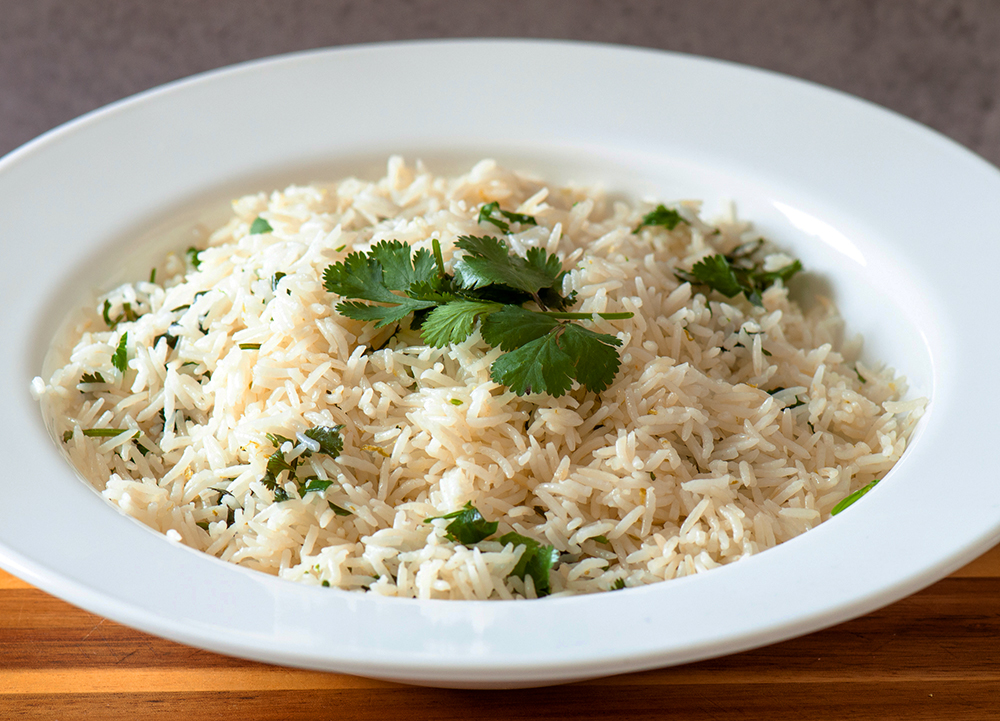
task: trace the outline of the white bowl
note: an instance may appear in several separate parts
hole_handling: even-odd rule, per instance
[[[1000,174],[994,167],[932,131],[868,103],[799,81],[731,64],[652,51],[570,43],[522,41],[458,41],[381,45],[304,53],[212,72],[116,103],[47,134],[0,160],[0,220],[3,235],[0,428],[8,444],[0,490],[0,565],[35,585],[88,610],[143,630],[202,648],[270,662],[428,684],[478,687],[536,685],[674,664],[759,646],[840,622],[896,600],[940,578],[994,544],[1000,532],[1000,484],[990,459],[997,423],[992,409],[997,333],[991,318],[995,269],[1000,263]],[[401,600],[302,586],[227,564],[169,541],[120,513],[79,480],[62,456],[27,391],[64,316],[95,289],[144,268],[197,219],[209,217],[239,193],[350,174],[375,175],[390,152],[423,158],[436,170],[454,172],[484,156],[561,181],[601,182],[611,191],[662,198],[705,198],[711,206],[728,199],[829,286],[852,330],[864,333],[869,353],[908,375],[915,394],[933,398],[911,447],[882,484],[849,511],[770,552],[701,575],[619,592],[536,601],[478,602]]]

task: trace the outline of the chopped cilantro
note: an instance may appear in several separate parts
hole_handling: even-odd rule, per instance
[[[340,433],[341,426],[332,426],[334,427],[320,426],[313,427],[305,431],[303,435],[320,444],[320,449],[318,452],[329,456],[335,458],[339,456],[343,449],[343,440]]]
[[[238,347],[242,350],[259,350],[262,344],[260,343],[241,343]]]
[[[102,374],[98,372],[92,373],[85,373],[81,376],[80,383],[104,383],[106,382]]]
[[[599,543],[606,544],[610,543],[606,536],[602,535],[592,537],[592,540]]]
[[[530,215],[506,211],[500,209],[499,202],[495,201],[484,205],[480,209],[477,220],[480,223],[487,222],[492,224],[498,228],[501,232],[508,233],[510,225],[507,221],[519,223],[526,225],[537,225],[535,218]],[[499,214],[500,218],[496,217]]]
[[[306,481],[300,488],[300,495],[304,497],[306,493],[314,492],[322,493],[335,481],[327,480],[323,480],[317,477],[313,477],[306,480]]]
[[[619,578],[615,580],[614,584],[612,585],[611,590],[623,590],[626,586],[624,579]]]
[[[111,303],[109,299],[105,299],[102,309],[102,316],[108,328],[112,330],[116,328],[118,324],[127,321],[136,321],[141,315],[132,309],[131,304],[127,302],[123,303],[122,312],[117,318],[110,318]]]
[[[275,292],[277,289],[281,279],[287,276],[287,274],[279,271],[275,273],[272,277],[271,282],[271,286],[272,292]]]
[[[858,378],[861,383],[865,383],[867,382],[858,369],[855,366],[855,372]]]
[[[831,516],[837,515],[845,509],[853,504],[875,487],[879,482],[880,479],[875,479],[862,488],[852,493],[835,505],[831,512]]]
[[[764,271],[745,254],[739,251],[745,246],[741,246],[728,255],[719,254],[708,256],[695,263],[690,271],[675,270],[675,276],[682,281],[704,285],[730,298],[743,293],[752,304],[758,306],[762,305],[761,294],[779,279],[784,283],[801,270],[803,265],[797,260],[776,271]],[[771,354],[765,351],[766,356]]]
[[[191,245],[186,251],[186,255],[189,262],[194,269],[198,270],[201,264],[200,255],[201,251]]]
[[[330,582],[328,580],[324,580],[321,582],[321,586],[323,587],[327,587],[327,588],[331,586]]]
[[[90,429],[83,429],[83,435],[89,437],[114,437],[122,434],[128,432],[129,429],[115,428],[92,428]]]
[[[661,226],[671,231],[675,229],[679,223],[687,223],[676,210],[667,208],[661,204],[652,211],[646,214],[641,220],[639,225],[633,230],[633,234],[638,234],[641,229],[645,227]]]
[[[128,333],[124,332],[120,338],[116,349],[111,360],[113,365],[119,372],[124,373],[126,369],[127,361],[127,345]]]
[[[273,229],[269,222],[262,217],[258,216],[249,227],[249,235],[264,234],[273,232]]]
[[[451,398],[449,402],[453,405],[458,406],[464,405],[464,401],[460,399],[455,398]]]
[[[446,537],[450,540],[469,546],[485,539],[497,531],[498,522],[488,522],[471,503],[467,502],[463,509],[444,515],[424,519],[425,524],[437,519],[450,519],[451,523],[446,526]]]
[[[344,245],[339,246],[333,250],[336,252],[341,252],[346,249],[346,244]]]
[[[531,577],[534,583],[534,587],[538,596],[548,595],[550,589],[549,572],[559,560],[559,551],[550,545],[543,545],[533,539],[511,532],[500,537],[499,542],[505,545],[524,546],[525,550],[510,574],[523,579],[527,576]]]
[[[74,434],[74,430],[71,429],[64,432],[62,436],[62,442],[67,443],[71,440]]]
[[[334,504],[328,501],[328,504],[330,508],[336,515],[341,516],[347,516],[352,515],[352,511],[349,510]]]
[[[157,272],[157,270],[155,267],[151,269],[149,279],[149,283],[154,284],[155,284]]]
[[[209,529],[209,522],[207,521],[198,521],[200,522],[196,522],[196,525],[201,528],[208,533]]]

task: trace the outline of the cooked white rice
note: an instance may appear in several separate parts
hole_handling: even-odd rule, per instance
[[[439,177],[392,157],[386,177],[373,183],[351,178],[331,187],[299,187],[234,200],[232,220],[209,237],[196,270],[179,253],[165,258],[155,281],[126,284],[103,296],[71,329],[59,369],[32,385],[74,466],[113,504],[168,537],[228,561],[300,582],[406,597],[468,599],[535,597],[533,582],[510,574],[524,548],[487,540],[468,548],[445,539],[446,521],[422,522],[472,504],[504,534],[510,530],[552,545],[564,554],[550,575],[553,593],[583,593],[644,584],[704,571],[770,548],[815,526],[849,493],[884,475],[900,456],[925,400],[902,401],[907,386],[891,369],[859,363],[860,339],[841,345],[842,322],[828,302],[805,316],[779,282],[764,293],[762,309],[679,281],[673,271],[753,237],[747,224],[728,218],[702,221],[695,201],[674,205],[689,223],[631,233],[652,205],[611,203],[595,190],[551,187],[484,161],[460,178]],[[323,289],[322,272],[331,263],[386,238],[425,248],[438,238],[448,261],[456,236],[493,234],[476,221],[480,206],[493,200],[539,221],[508,239],[516,253],[542,246],[571,268],[564,291],[577,290],[582,312],[632,311],[631,320],[593,320],[589,327],[622,339],[622,366],[611,387],[599,395],[577,388],[565,396],[516,395],[489,379],[490,364],[498,355],[475,333],[465,342],[440,350],[422,344],[417,334],[348,320],[332,309],[338,299]],[[344,451],[337,460],[316,453],[303,462],[300,473],[336,482],[300,500],[291,481],[284,484],[291,500],[278,502],[262,482],[268,457],[275,449],[264,434],[286,435],[286,459],[316,448],[301,432],[314,425],[343,425]],[[107,299],[112,319],[129,307],[142,315],[109,330],[100,313]],[[123,375],[112,367],[112,354],[127,331],[128,368]],[[91,428],[126,428],[135,431],[101,439],[82,435]],[[269,221],[274,233],[248,234],[258,215]],[[169,329],[180,338],[174,351],[160,338]],[[106,383],[80,383],[84,373],[100,373]],[[777,252],[768,262],[776,269],[790,260]],[[352,513],[338,516],[330,502]]]

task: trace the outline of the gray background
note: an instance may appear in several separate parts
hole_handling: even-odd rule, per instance
[[[497,0],[490,2],[448,0],[374,1],[329,0],[0,0],[0,156],[52,127],[109,102],[174,79],[237,62],[301,49],[397,39],[457,37],[552,37],[618,43],[674,50],[736,61],[812,80],[874,101],[931,126],[1000,166],[1000,0],[718,0],[658,2],[651,0]]]

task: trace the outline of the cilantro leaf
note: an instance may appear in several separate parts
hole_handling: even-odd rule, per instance
[[[621,590],[626,588],[626,585],[624,579],[619,578],[615,580],[615,581],[610,590]]]
[[[875,479],[862,488],[852,493],[837,503],[831,511],[831,517],[838,514],[853,504],[870,491],[878,484],[880,479]]]
[[[504,240],[488,236],[480,238],[471,236],[459,236],[454,245],[467,253],[455,265],[455,277],[464,288],[475,289],[491,285],[502,285],[535,295],[540,289],[552,287],[561,275],[561,262],[557,269],[536,253],[531,262],[510,253]]]
[[[281,279],[287,276],[287,274],[279,271],[275,273],[272,277],[271,282],[271,286],[272,292],[276,292]]]
[[[528,575],[532,578],[537,595],[541,597],[550,593],[550,587],[549,572],[558,562],[560,554],[553,546],[541,544],[537,541],[514,532],[510,532],[500,537],[499,542],[505,545],[524,546],[525,550],[510,574],[523,579]]]
[[[343,449],[343,440],[339,430],[343,427],[339,425],[334,427],[324,426],[319,426],[313,427],[305,431],[303,435],[319,443],[320,447],[319,453],[325,454],[333,458],[338,457]]]
[[[375,327],[379,328],[401,320],[411,313],[437,305],[437,301],[416,299],[395,294],[387,284],[382,264],[374,254],[351,253],[342,261],[327,267],[324,273],[324,286],[328,291],[350,298],[355,298],[389,304],[389,307],[369,305],[355,301],[343,301],[336,306],[339,313],[356,320],[375,321]],[[392,245],[386,242],[378,254],[390,263],[389,280],[397,290],[405,290],[401,286],[416,275],[408,257],[404,266]],[[410,248],[406,245],[407,256]]]
[[[547,393],[555,398],[564,394],[572,387],[572,377],[573,359],[559,347],[556,334],[549,333],[499,357],[491,366],[491,376],[494,381],[507,386],[520,396],[530,393]]]
[[[370,256],[379,262],[383,271],[383,284],[391,290],[407,291],[414,282],[430,282],[434,276],[434,259],[426,249],[418,249],[411,258],[411,246],[397,240],[387,241],[383,240],[371,247]]]
[[[266,219],[258,216],[250,226],[249,231],[250,235],[264,234],[273,232],[273,228]]]
[[[339,516],[347,516],[352,515],[353,512],[347,509],[341,507],[328,501],[328,505],[335,514]]]
[[[468,300],[456,300],[434,308],[424,320],[421,326],[422,337],[433,347],[444,347],[451,343],[463,342],[473,331],[477,318],[494,313],[502,308],[516,306],[502,306],[498,303]]]
[[[119,372],[124,373],[126,369],[127,359],[127,345],[128,333],[124,332],[120,338],[116,349],[111,359],[113,365]]]
[[[493,380],[509,387],[520,395],[533,392],[545,392],[557,398],[569,390],[574,379],[591,391],[600,392],[610,385],[621,363],[616,348],[622,342],[613,336],[596,333],[577,324],[559,322],[551,317],[515,306],[505,306],[502,310],[485,317],[481,323],[481,331],[486,342],[507,352],[494,362],[490,372]]]
[[[106,382],[102,374],[98,372],[92,373],[85,373],[81,376],[80,383],[104,383]]]
[[[622,341],[612,335],[597,333],[577,324],[563,324],[564,331],[558,341],[563,349],[574,359],[575,377],[579,383],[595,393],[600,393],[610,385],[617,373],[621,361],[616,348],[622,345]]]
[[[453,519],[446,527],[446,536],[449,540],[470,546],[483,540],[495,533],[499,525],[497,521],[492,522],[486,521],[479,511],[468,501],[461,510],[440,516],[426,518],[423,523],[428,523],[437,519]]]
[[[525,309],[517,305],[504,305],[502,309],[483,318],[481,322],[481,332],[484,340],[493,347],[499,347],[505,351],[512,351],[549,333],[561,325],[558,321],[550,316]]]
[[[643,216],[638,226],[633,230],[633,234],[638,234],[641,229],[645,227],[661,226],[671,231],[675,229],[679,223],[688,223],[676,210],[667,208],[661,204],[652,211]]]

